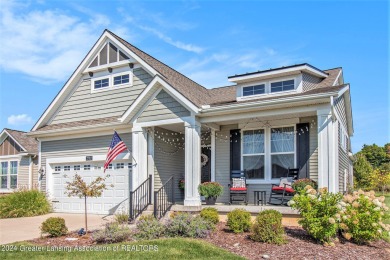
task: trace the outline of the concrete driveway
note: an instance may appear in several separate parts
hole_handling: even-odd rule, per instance
[[[69,231],[74,231],[79,229],[84,226],[84,214],[77,214],[55,213],[51,213],[49,214],[40,216],[19,218],[0,219],[0,244],[4,244],[11,243],[19,241],[30,240],[41,236],[40,229],[41,223],[50,217],[60,217],[64,218]],[[98,228],[105,224],[113,219],[113,216],[109,216],[88,214],[88,229],[90,230]]]

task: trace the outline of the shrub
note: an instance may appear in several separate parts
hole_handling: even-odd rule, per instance
[[[235,209],[227,214],[227,226],[235,233],[240,233],[249,230],[251,225],[251,214],[247,211],[243,209]]]
[[[217,224],[219,222],[219,218],[218,211],[214,208],[209,207],[201,210],[200,215],[203,218],[209,221],[214,224]]]
[[[151,215],[147,215],[149,216],[141,216],[138,221],[136,227],[137,225],[137,231],[135,235],[138,239],[146,239],[146,240],[159,238],[163,236],[165,232],[165,226],[160,222],[153,216]]]
[[[307,186],[309,185],[314,188],[313,189],[317,190],[317,183],[313,180],[306,178],[302,178],[304,179],[299,179],[294,182],[293,181],[292,187],[296,192],[300,192],[298,191],[302,190]]]
[[[339,210],[337,207],[342,197],[341,194],[328,193],[326,188],[323,188],[318,192],[309,185],[299,192],[289,201],[288,205],[299,211],[302,218],[299,222],[306,231],[314,238],[323,243],[328,243],[335,237],[338,230],[338,224],[336,221],[335,217]]]
[[[284,229],[282,225],[282,214],[275,210],[266,210],[259,213],[254,224],[252,225],[251,232],[250,236],[253,241],[263,242],[277,244],[279,245],[285,243],[284,234]]]
[[[340,210],[336,217],[340,223],[340,228],[342,231],[342,235],[348,240],[352,239],[355,243],[361,243],[383,238],[388,231],[389,231],[390,225],[383,224],[381,221],[383,216],[389,208],[384,204],[385,196],[375,197],[375,191],[367,192],[360,190],[344,196],[343,199],[338,206]]]
[[[66,234],[68,230],[68,229],[65,224],[65,220],[63,218],[59,217],[50,217],[43,222],[40,229],[43,234],[48,234],[53,237],[58,237]]]
[[[9,218],[24,217],[28,217],[47,214],[51,211],[51,207],[50,203],[46,197],[45,194],[37,190],[21,190],[12,193],[8,195],[0,197],[0,218]]]
[[[201,183],[198,187],[198,190],[200,195],[205,197],[206,198],[213,197],[217,197],[223,194],[223,189],[222,185],[217,182],[203,182],[205,183]]]
[[[115,217],[115,222],[117,222],[119,224],[124,224],[128,223],[129,219],[129,215],[127,213],[123,212],[119,212],[115,214],[114,219]]]
[[[118,224],[117,222],[113,222],[105,224],[104,229],[100,230],[97,231],[92,234],[92,238],[94,242],[99,243],[113,243],[122,242],[128,240],[131,236],[132,232],[131,231],[127,226]]]
[[[190,214],[186,213],[181,213],[172,218],[167,222],[166,227],[166,232],[167,236],[174,237],[180,236],[187,237],[194,237],[192,238],[200,237],[204,237],[208,235],[214,226],[210,221],[206,220],[201,217],[194,217]]]

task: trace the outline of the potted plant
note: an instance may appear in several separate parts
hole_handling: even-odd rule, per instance
[[[205,183],[201,183],[198,187],[198,190],[200,195],[205,197],[206,204],[209,205],[215,205],[215,204],[217,197],[223,194],[223,189],[222,185],[217,182],[203,182]]]
[[[178,186],[180,190],[184,191],[185,187],[185,181],[186,180],[183,179],[179,180]]]

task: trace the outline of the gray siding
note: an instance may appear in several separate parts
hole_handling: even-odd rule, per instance
[[[347,125],[346,112],[345,106],[344,95],[340,97],[336,99],[335,99],[334,103],[336,111],[340,118],[341,122],[345,129],[347,129]]]
[[[317,84],[321,82],[321,79],[317,77],[306,73],[302,73],[303,89],[303,91],[308,91],[316,87],[316,83]]]
[[[28,188],[29,182],[29,158],[28,156],[24,156],[20,159],[18,167],[18,175],[17,184],[18,188]]]
[[[159,189],[171,176],[174,176],[174,182],[175,201],[183,201],[184,197],[184,192],[179,189],[178,186],[179,180],[184,179],[185,171],[185,152],[183,149],[177,148],[155,137],[154,150],[154,161],[155,165],[154,178],[154,186],[155,190]],[[160,133],[169,133],[168,138],[174,132],[159,128],[154,129]],[[174,135],[181,140],[184,135]]]
[[[138,118],[138,122],[156,121],[157,120],[173,119],[188,116],[190,115],[190,112],[171,96],[166,92],[163,89],[156,97],[143,112]]]
[[[64,140],[48,141],[41,143],[41,166],[46,168],[46,160],[52,158],[58,158],[71,157],[93,155],[102,155],[106,154],[109,145],[112,139],[112,135],[101,136],[69,139]],[[125,142],[126,146],[131,150],[131,144],[132,140],[131,133],[127,133],[125,134],[120,134],[121,139]],[[46,190],[46,177],[42,181],[42,190]]]
[[[215,153],[216,155],[215,162],[216,166],[215,173],[215,181],[220,183],[224,188],[224,192],[222,196],[218,197],[217,202],[224,203],[229,203],[229,195],[228,184],[230,184],[230,141],[227,141],[222,138],[218,138],[218,136],[230,136],[230,130],[239,128],[237,125],[228,125],[226,126],[221,126],[221,131],[216,132],[217,137],[215,143],[216,149]]]
[[[69,122],[94,119],[116,116],[120,117],[128,108],[149,83],[152,79],[151,75],[141,68],[138,68],[133,71],[133,86],[92,93],[91,92],[91,79],[87,79],[83,80],[62,108],[58,112],[50,124],[66,123]]]
[[[318,136],[317,117],[315,116],[311,117],[305,117],[300,119],[300,123],[310,123],[309,136],[310,150],[309,148],[310,153],[309,164],[309,173],[310,178],[316,181],[318,181]]]
[[[338,173],[339,185],[339,191],[341,192],[345,192],[344,187],[344,175],[347,174],[347,181],[350,175],[349,170],[349,165],[350,161],[348,155],[348,151],[344,150],[341,143],[341,139],[342,131],[339,122],[338,133],[338,153],[339,169]]]

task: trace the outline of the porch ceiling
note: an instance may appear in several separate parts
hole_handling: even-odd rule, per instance
[[[163,125],[159,126],[159,127],[167,130],[179,133],[184,133],[184,124],[182,123],[178,123],[176,124]]]

